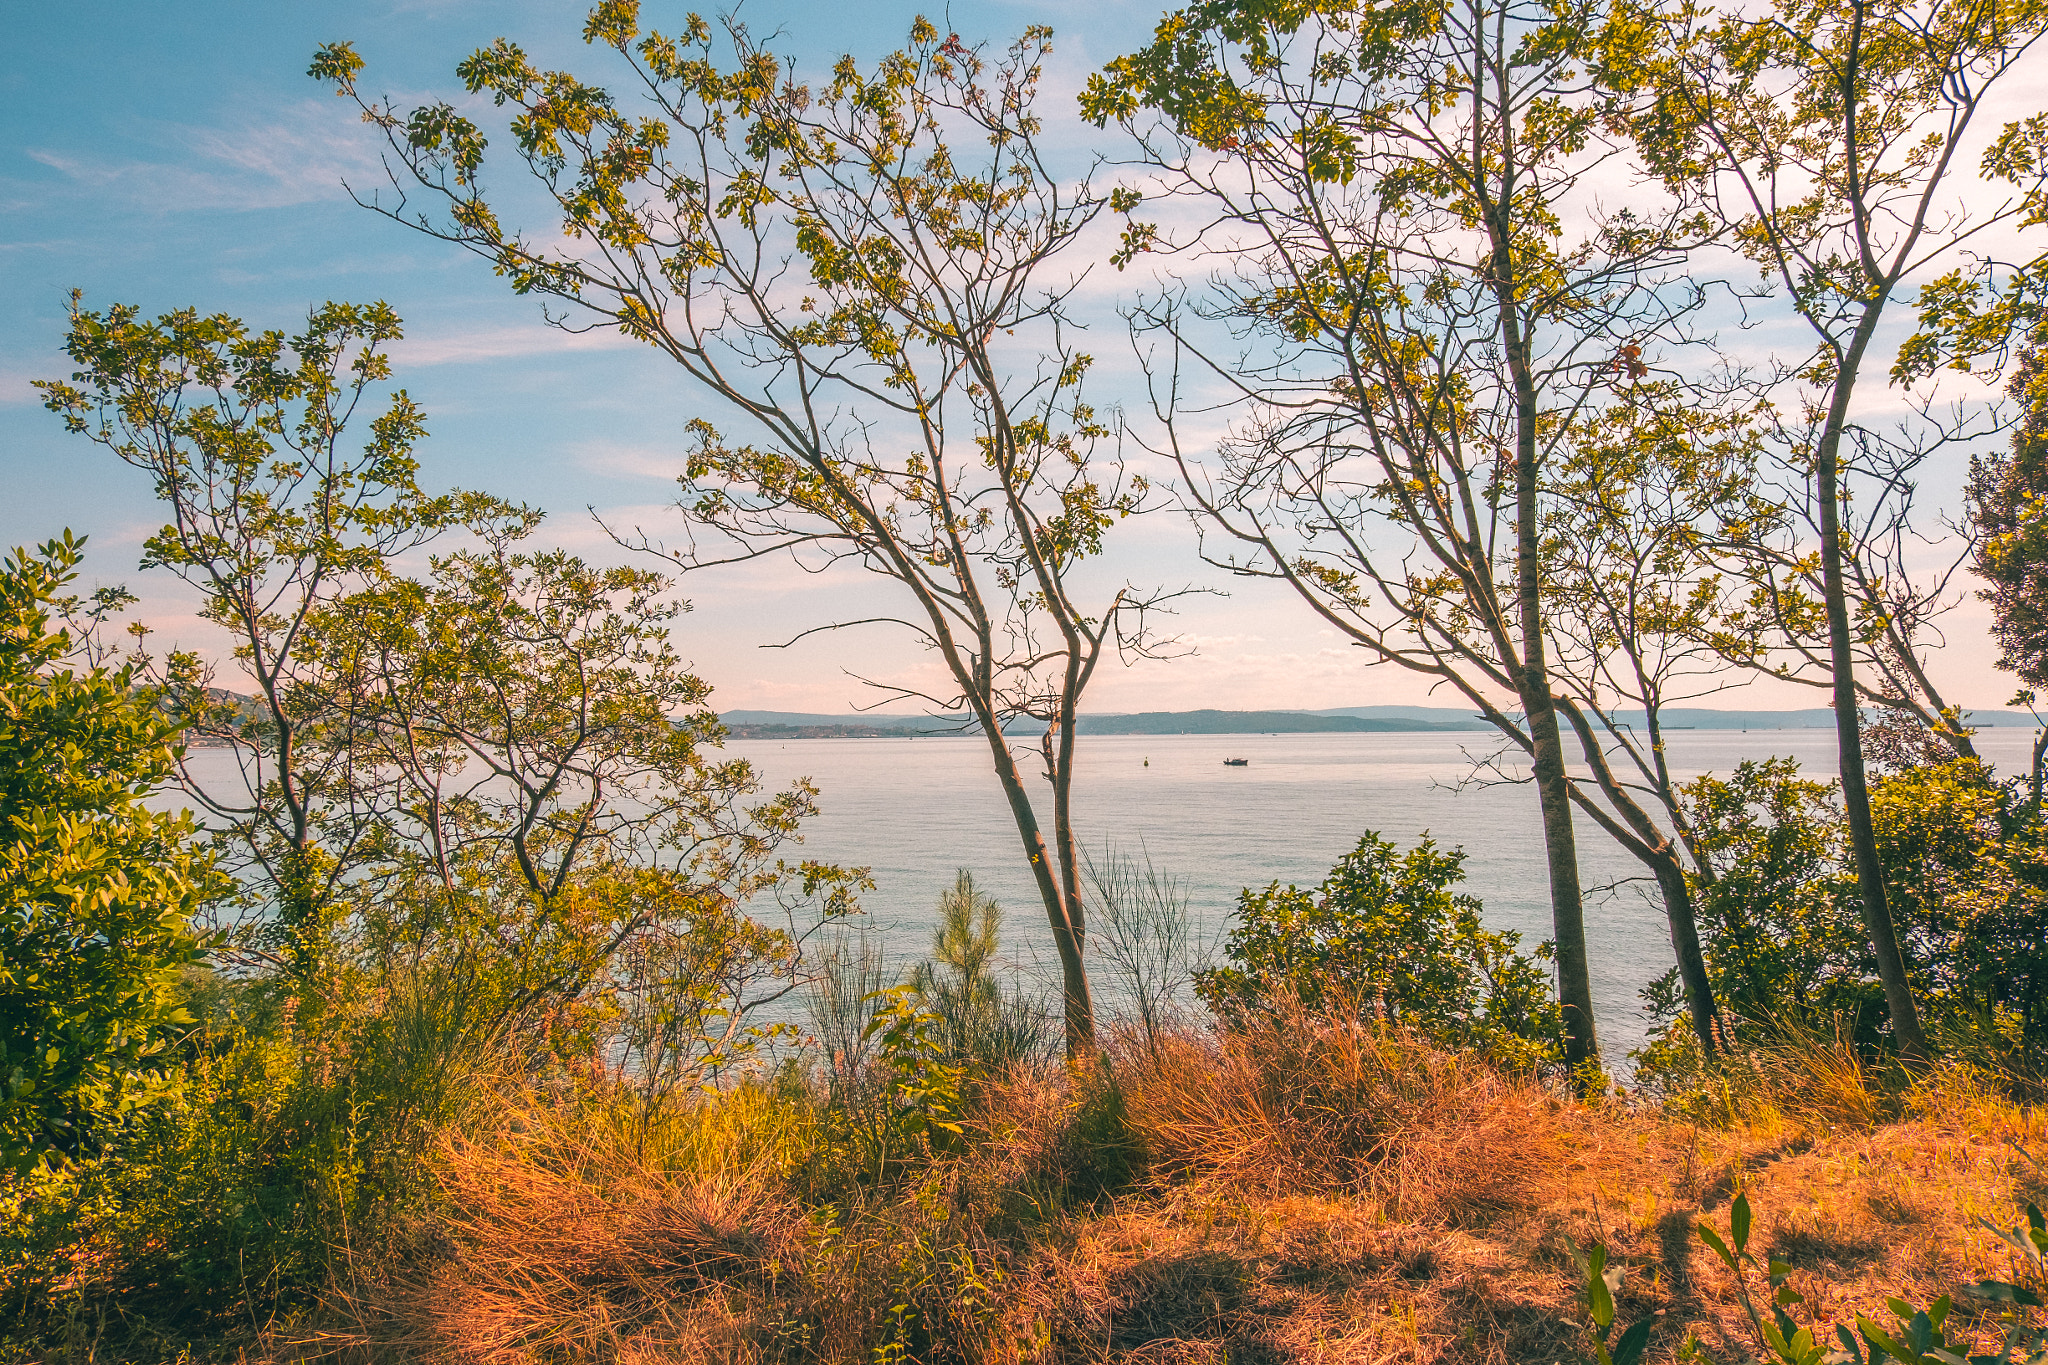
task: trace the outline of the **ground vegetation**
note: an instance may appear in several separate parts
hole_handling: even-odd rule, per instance
[[[368,96],[354,48],[322,47],[313,73],[353,100],[391,154],[386,214],[483,257],[518,289],[659,350],[744,436],[693,423],[677,542],[614,526],[626,564],[550,549],[542,511],[425,478],[425,415],[393,381],[389,306],[322,304],[291,336],[222,314],[74,306],[64,347],[77,369],[40,389],[65,427],[149,479],[166,516],[140,567],[176,576],[230,645],[215,659],[116,634],[126,591],[72,592],[83,549],[68,533],[0,567],[0,1361],[951,1362],[2036,1362],[2047,1359],[2048,838],[2040,776],[1989,770],[1926,663],[1960,565],[1981,574],[2010,669],[2041,683],[2039,263],[1972,255],[1984,225],[2038,228],[2048,123],[2025,118],[1991,137],[1978,177],[2011,192],[1976,220],[1947,209],[1971,123],[2048,25],[2038,4],[1860,1],[1727,16],[1596,4],[1200,2],[1086,85],[1084,114],[1136,139],[1130,185],[1059,159],[1043,122],[1049,31],[993,53],[919,19],[903,49],[809,82],[737,20],[652,32],[630,0],[603,0],[583,33],[647,99],[641,110],[500,40],[458,68],[470,95],[490,98],[560,237],[507,227],[479,100],[402,109]],[[1170,650],[1150,621],[1173,598],[1124,576],[1110,534],[1157,497],[1122,457],[1123,421],[1089,405],[1076,302],[1097,256],[1107,275],[1149,257],[1220,264],[1208,282],[1158,275],[1124,301],[1158,403],[1150,433],[1217,565],[1281,585],[1367,654],[1450,687],[1525,761],[1542,810],[1554,939],[1525,948],[1463,890],[1463,850],[1369,832],[1317,883],[1244,888],[1226,933],[1201,936],[1183,882],[1112,828],[1088,846],[1074,820],[1079,705],[1103,661]],[[892,622],[934,653],[938,683],[893,689],[984,737],[1051,933],[1052,970],[1029,970],[967,849],[914,961],[858,916],[867,874],[798,854],[826,792],[763,789],[685,662],[684,575],[772,554],[885,579]],[[1574,820],[1582,815],[1644,862],[1667,908],[1675,966],[1642,992],[1657,1031],[1624,1067],[1599,1051]],[[1749,672],[1829,689],[1843,763],[1835,781],[1772,758],[1681,781],[1665,759],[1662,710]],[[1972,466],[1968,523],[1934,572],[1906,559],[1920,471],[1943,444],[2012,430]],[[1737,366],[1705,323],[1727,305],[1789,308],[1799,352]],[[1896,437],[1861,419],[1887,309],[1913,323],[1891,366],[1912,415]],[[1935,376],[1985,388],[1951,421],[1928,398]],[[184,759],[200,743],[234,756],[226,789]],[[1593,190],[1625,171],[1641,194],[1611,211]],[[1732,249],[1762,282],[1696,269]]]

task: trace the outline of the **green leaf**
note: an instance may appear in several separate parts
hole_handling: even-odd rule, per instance
[[[1612,1365],[1636,1365],[1646,1348],[1654,1323],[1654,1319],[1646,1317],[1631,1325],[1623,1334],[1612,1353]]]
[[[1739,1254],[1745,1251],[1751,1228],[1751,1208],[1745,1194],[1737,1193],[1731,1211],[1731,1236],[1735,1251]]]
[[[1977,1297],[1993,1301],[2011,1303],[2029,1306],[2043,1306],[2043,1301],[2032,1291],[2024,1287],[2002,1282],[1986,1280],[1966,1288],[1965,1292]]]
[[[1702,1220],[1697,1225],[1697,1231],[1701,1240],[1707,1245],[1732,1269],[1737,1267],[1736,1256],[1712,1227]]]
[[[1614,1305],[1612,1295],[1604,1273],[1607,1252],[1604,1246],[1596,1244],[1589,1250],[1589,1266],[1586,1285],[1588,1312],[1594,1323],[1604,1331],[1611,1326],[1614,1318]]]
[[[1858,1314],[1856,1321],[1858,1329],[1866,1342],[1906,1365],[1918,1360],[1918,1354],[1912,1351],[1864,1317]]]

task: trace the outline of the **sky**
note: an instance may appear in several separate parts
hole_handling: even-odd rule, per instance
[[[348,38],[370,64],[363,85],[404,105],[462,95],[452,69],[469,50],[505,35],[544,63],[603,72],[602,58],[577,40],[586,5],[535,0],[400,0],[396,3],[0,2],[0,309],[0,547],[39,542],[67,527],[89,537],[88,580],[128,585],[160,644],[213,648],[180,585],[136,571],[142,540],[161,520],[144,475],[63,428],[28,385],[69,373],[60,346],[72,289],[93,309],[127,302],[152,315],[186,305],[289,331],[321,300],[386,300],[406,319],[407,337],[390,351],[400,381],[427,413],[431,435],[420,450],[426,486],[480,488],[548,509],[547,540],[599,559],[622,557],[591,515],[660,532],[681,460],[683,424],[716,410],[658,355],[612,337],[564,335],[473,258],[357,207],[346,187],[373,188],[382,178],[374,143],[349,106],[303,74],[317,44]],[[1220,589],[1186,601],[1178,626],[1191,654],[1100,674],[1085,709],[1298,708],[1458,702],[1393,669],[1373,668],[1281,588],[1224,577],[1200,564],[1187,524],[1170,515],[1127,522],[1111,544],[1134,580]],[[773,563],[696,574],[681,589],[694,608],[677,633],[678,646],[714,688],[717,708],[839,712],[873,700],[851,675],[920,679],[931,671],[914,646],[882,631],[826,633],[789,649],[769,648],[810,627],[894,605],[890,584],[858,573],[813,577]],[[995,1],[932,12],[942,27],[1001,42],[1032,22],[1054,26],[1047,135],[1078,149],[1097,135],[1074,116],[1071,95],[1089,70],[1142,42],[1158,16],[1158,0]],[[778,47],[821,70],[842,50],[869,60],[901,42],[920,5],[887,0],[855,4],[749,0],[738,12],[757,35],[780,31]],[[1994,671],[1984,609],[1972,602],[1953,620],[1937,669],[1951,696],[1976,707],[2001,704],[2015,684]],[[1815,690],[1768,682],[1726,695],[1713,704],[1757,708],[1822,704]],[[1144,414],[1133,364],[1109,363],[1096,398]],[[649,24],[677,27],[683,7],[647,3]],[[1097,354],[1128,345],[1111,315]],[[1930,500],[1959,485],[1961,451]]]

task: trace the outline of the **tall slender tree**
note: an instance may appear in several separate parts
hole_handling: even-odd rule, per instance
[[[1278,578],[1372,656],[1441,680],[1479,707],[1530,760],[1542,811],[1568,1060],[1576,1069],[1598,1062],[1570,780],[1547,629],[1544,492],[1548,469],[1699,296],[1672,278],[1690,225],[1668,209],[1597,214],[1590,184],[1621,152],[1606,136],[1614,100],[1606,66],[1633,58],[1593,4],[1482,0],[1298,6],[1215,0],[1167,15],[1150,47],[1112,63],[1083,95],[1086,112],[1133,128],[1143,163],[1169,196],[1196,199],[1214,219],[1191,240],[1172,242],[1156,223],[1132,223],[1125,255],[1173,249],[1222,252],[1229,266],[1211,303],[1169,297],[1139,319],[1193,354],[1249,407],[1214,468],[1197,468],[1171,417],[1180,398],[1181,354],[1164,367],[1162,415],[1196,507],[1233,547],[1218,556],[1238,571]],[[1196,340],[1203,321],[1236,328],[1243,350]]]
[[[1093,1043],[1078,839],[1074,831],[1075,713],[1103,658],[1154,647],[1144,621],[1164,597],[1113,584],[1090,603],[1076,584],[1115,522],[1141,508],[1144,489],[1115,459],[1112,426],[1080,396],[1088,366],[1066,307],[1083,271],[1062,271],[1068,252],[1112,201],[1048,164],[1035,106],[1051,32],[1037,27],[993,60],[919,18],[908,46],[865,71],[849,56],[813,86],[735,23],[719,38],[695,16],[677,36],[642,30],[636,4],[609,0],[592,12],[585,39],[615,51],[646,102],[641,116],[571,73],[543,70],[503,39],[460,65],[466,87],[510,108],[517,154],[559,212],[564,241],[530,238],[507,226],[482,185],[486,137],[447,103],[403,112],[359,94],[361,59],[345,45],[321,49],[312,71],[357,101],[390,143],[396,201],[377,204],[389,216],[479,253],[515,286],[569,304],[565,325],[614,327],[660,351],[747,428],[738,440],[699,420],[682,480],[691,541],[664,551],[688,569],[787,552],[814,569],[848,562],[894,583],[906,608],[818,627],[889,623],[906,629],[940,661],[940,684],[889,683],[887,692],[968,720],[983,735],[1047,916],[1061,971],[1069,1050]],[[1038,756],[1051,789],[1050,836],[1006,728],[1022,717],[1045,723]],[[424,193],[438,208],[422,214],[406,196]]]
[[[1782,647],[1800,655],[1804,637],[1824,640],[1825,652],[1804,651],[1826,678],[1835,712],[1841,782],[1865,927],[1871,938],[1897,1042],[1905,1055],[1924,1060],[1927,1051],[1889,908],[1871,818],[1861,736],[1859,668],[1874,641],[1910,676],[1919,664],[1912,640],[1887,639],[1885,620],[1897,607],[1860,569],[1845,508],[1860,484],[1868,504],[1910,484],[1914,450],[1901,461],[1856,415],[1866,373],[1879,358],[1879,329],[1910,283],[1969,263],[1964,250],[1988,228],[2026,213],[2039,194],[2041,159],[2012,153],[2041,142],[2040,120],[2013,126],[1998,140],[1986,168],[2021,180],[2022,194],[1974,207],[1959,166],[1980,111],[2048,26],[2048,9],[2032,0],[1793,0],[1750,15],[1683,8],[1653,66],[1657,96],[1634,121],[1639,147],[1666,182],[1731,229],[1733,241],[1777,284],[1814,344],[1793,370],[1800,419],[1787,424],[1784,456],[1814,532],[1811,550],[1778,557],[1817,590],[1812,610],[1770,610]],[[1908,346],[1891,373],[1902,382],[1924,375],[1933,348]],[[1765,593],[1785,596],[1766,570]],[[1767,657],[1739,643],[1737,657]]]

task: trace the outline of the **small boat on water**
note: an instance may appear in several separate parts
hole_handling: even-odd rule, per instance
[[[1248,766],[1250,760],[1243,758],[1228,758],[1224,760],[1224,766],[1237,766],[1241,767]]]

